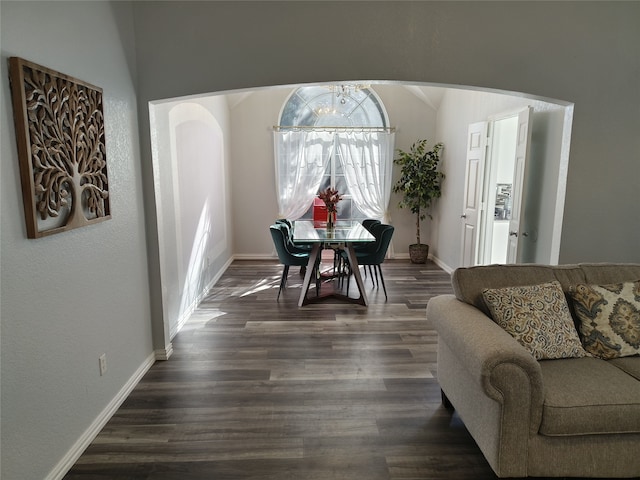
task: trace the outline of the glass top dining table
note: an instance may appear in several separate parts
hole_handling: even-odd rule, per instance
[[[293,223],[293,242],[298,243],[329,242],[349,242],[358,243],[375,241],[375,237],[359,222],[355,221],[338,221],[332,229],[327,229],[326,222],[303,221],[298,220]]]
[[[366,306],[368,301],[353,245],[360,243],[375,242],[375,238],[362,224],[356,221],[338,221],[333,228],[327,228],[326,222],[319,222],[296,220],[293,224],[293,243],[312,244],[308,265],[305,276],[298,304],[301,307],[309,303],[314,303],[328,297],[337,297],[349,302],[356,303]],[[349,260],[350,269],[355,279],[359,294],[358,298],[351,297],[333,289],[327,294],[319,294],[314,297],[309,297],[308,292],[312,277],[319,274],[314,267],[317,263],[322,247],[327,244],[335,248],[342,248],[346,253]]]

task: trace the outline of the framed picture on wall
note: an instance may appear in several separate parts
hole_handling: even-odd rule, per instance
[[[100,222],[111,218],[104,126],[102,89],[72,77],[17,57],[10,57],[9,69],[27,236],[31,238],[37,238]]]

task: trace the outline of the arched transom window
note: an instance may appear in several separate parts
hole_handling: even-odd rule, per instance
[[[354,128],[363,127],[387,127],[387,115],[381,102],[373,90],[367,87],[359,85],[334,85],[330,86],[312,86],[299,88],[292,93],[286,102],[282,111],[280,122],[280,126],[327,127],[350,127]]]

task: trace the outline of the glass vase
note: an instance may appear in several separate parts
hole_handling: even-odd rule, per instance
[[[332,229],[335,227],[336,219],[336,212],[334,211],[331,211],[327,212],[327,229]]]

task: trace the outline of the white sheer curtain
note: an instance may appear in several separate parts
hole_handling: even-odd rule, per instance
[[[347,185],[353,200],[359,210],[369,217],[388,221],[387,209],[390,197],[391,189],[394,146],[395,134],[379,132],[339,132],[336,134],[338,147]]]
[[[333,148],[333,133],[324,131],[274,131],[274,138],[276,182],[279,218],[298,219],[308,210],[317,194]]]

